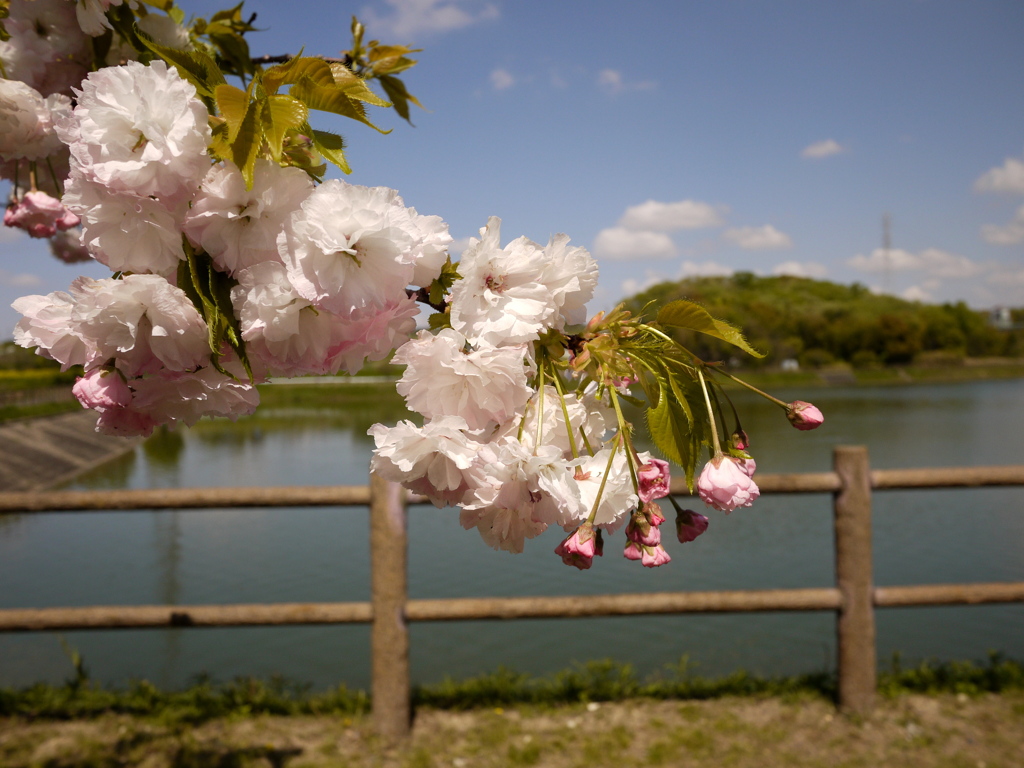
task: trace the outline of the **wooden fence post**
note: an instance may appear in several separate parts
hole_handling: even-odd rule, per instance
[[[372,473],[370,479],[370,496],[371,597],[373,612],[371,633],[372,677],[371,690],[374,729],[384,737],[397,740],[409,736],[411,724],[411,704],[409,658],[409,636],[405,612],[407,596],[407,518],[403,488]]]
[[[834,496],[835,561],[837,586],[842,596],[842,604],[837,616],[838,705],[842,711],[866,715],[873,707],[877,683],[875,618],[873,608],[872,541],[871,518],[871,482],[867,447],[863,446],[840,446],[834,449],[834,468],[841,481],[842,487]]]

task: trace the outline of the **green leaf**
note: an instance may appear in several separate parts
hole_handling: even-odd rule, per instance
[[[366,118],[365,109],[360,101],[350,98],[343,88],[333,84],[328,86],[318,85],[310,79],[304,77],[290,89],[290,95],[301,101],[309,108],[341,115],[361,122],[384,134],[390,133],[390,131],[379,128]]]
[[[288,95],[273,94],[268,96],[262,111],[262,127],[265,138],[275,161],[280,161],[282,153],[283,142],[289,130],[300,128],[308,120],[308,110],[302,103]]]
[[[211,17],[211,22],[228,21],[241,21],[241,11],[244,4],[245,3],[241,2],[232,8],[222,10],[214,13]]]
[[[288,61],[271,67],[264,72],[262,77],[264,86],[269,93],[275,93],[282,85],[297,83],[301,78],[306,77],[316,83],[324,85],[334,84],[335,80],[330,65],[320,59],[313,57],[302,57],[301,53]]]
[[[402,80],[396,77],[389,75],[383,75],[378,78],[385,92],[392,103],[394,109],[400,116],[412,125],[408,103],[411,102],[423,109],[423,105],[413,96],[408,92]]]
[[[207,34],[211,43],[219,49],[223,58],[232,64],[237,73],[250,73],[254,71],[248,44],[242,36],[234,32],[219,32],[208,29]]]
[[[431,330],[439,330],[447,328],[451,328],[450,314],[447,312],[437,312],[428,316],[428,325]]]
[[[331,63],[330,66],[335,85],[342,89],[349,97],[381,107],[390,107],[390,103],[382,99],[369,88],[364,80],[353,73],[350,69],[339,63]]]
[[[232,142],[239,131],[249,109],[249,93],[234,86],[225,83],[217,86],[213,93],[220,116],[224,118],[229,128],[229,137]]]
[[[657,319],[658,324],[680,327],[709,335],[731,344],[758,358],[762,358],[766,355],[756,350],[747,343],[740,330],[728,323],[716,319],[701,306],[686,300],[677,300],[665,305],[658,314]]]
[[[212,365],[223,374],[234,377],[220,365],[218,359],[223,356],[223,348],[225,344],[235,351],[251,381],[253,377],[241,333],[239,322],[235,316],[230,296],[231,290],[238,283],[225,273],[216,270],[209,255],[201,251],[197,253],[183,237],[186,259],[178,265],[178,285],[186,294],[200,313],[207,325]]]
[[[180,76],[190,82],[202,97],[213,98],[215,87],[226,82],[224,76],[216,62],[202,50],[183,51],[159,45],[137,27],[133,25],[133,32],[139,43],[176,68]]]
[[[260,122],[260,115],[262,111],[262,105],[254,100],[249,102],[245,115],[231,143],[232,149],[232,160],[241,172],[247,189],[252,189],[254,179],[255,163],[263,140]]]
[[[324,131],[313,130],[306,124],[301,129],[312,138],[314,147],[321,155],[335,165],[345,173],[351,173],[351,168],[348,164],[343,152],[344,142],[340,135]]]
[[[646,416],[648,430],[653,442],[666,458],[686,469],[692,464],[691,444],[689,431],[684,426],[684,417],[677,406],[670,397],[663,396],[656,407],[647,409]]]

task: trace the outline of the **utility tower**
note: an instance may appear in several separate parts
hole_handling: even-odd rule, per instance
[[[892,288],[891,283],[891,218],[889,213],[884,213],[882,222],[883,230],[882,257],[883,255],[883,284],[882,289],[885,294],[891,293]]]

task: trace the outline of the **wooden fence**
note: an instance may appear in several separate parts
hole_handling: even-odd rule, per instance
[[[187,489],[130,491],[0,493],[0,512],[69,512],[95,510],[217,509],[231,507],[370,506],[371,602],[181,606],[111,606],[0,610],[0,632],[16,632],[85,629],[371,623],[372,703],[375,726],[382,735],[400,738],[408,734],[411,719],[408,622],[770,611],[834,611],[837,616],[838,704],[843,711],[865,713],[873,707],[876,685],[875,608],[882,607],[1024,602],[1024,582],[875,587],[872,574],[871,503],[873,490],[1024,485],[1024,466],[871,470],[866,447],[836,447],[833,472],[758,476],[761,493],[831,493],[833,497],[836,581],[833,587],[797,589],[652,593],[562,597],[407,599],[407,503],[423,503],[421,498],[407,496],[401,487],[371,475],[369,486]],[[673,482],[673,494],[686,494],[686,486]]]

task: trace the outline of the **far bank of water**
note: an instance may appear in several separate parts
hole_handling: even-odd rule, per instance
[[[366,510],[275,509],[42,515],[0,518],[0,608],[124,604],[367,600],[369,595]],[[618,557],[619,537],[589,573],[567,568],[551,552],[562,534],[549,530],[517,556],[492,551],[458,525],[455,510],[410,509],[410,593],[414,597],[592,594],[615,592],[806,587],[833,584],[831,498],[826,496],[771,496],[728,516],[713,512],[709,532],[695,543],[670,546],[671,565],[650,571]],[[827,613],[417,624],[411,629],[414,679],[433,683],[447,674],[462,678],[504,664],[540,675],[581,660],[608,657],[632,662],[644,673],[688,656],[697,673],[714,677],[741,668],[764,674],[792,674],[834,667],[834,619]],[[964,384],[822,389],[810,396],[827,415],[824,427],[808,434],[791,430],[776,407],[742,396],[741,411],[761,473],[829,470],[835,444],[866,444],[875,468],[1023,463],[1020,439],[1024,425],[1024,380]],[[371,423],[401,418],[401,405],[386,388],[340,407],[309,411],[297,395],[240,422],[208,422],[178,433],[162,433],[121,459],[76,481],[74,488],[144,488],[243,485],[364,484],[372,442],[364,433]],[[341,682],[364,688],[368,683],[368,630],[365,626],[64,632],[96,679],[112,684],[143,677],[173,688],[206,671],[218,678],[280,674],[321,688]],[[875,498],[875,580],[879,585],[1024,580],[1024,489],[880,492]],[[906,658],[981,658],[991,649],[1024,658],[1024,605],[879,610],[879,656],[884,662],[897,650]],[[63,680],[71,671],[56,634],[0,635],[0,686]]]

